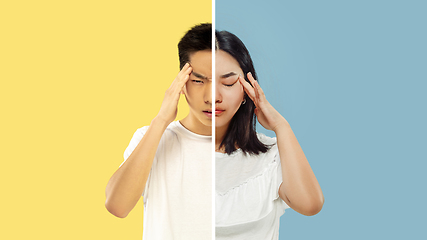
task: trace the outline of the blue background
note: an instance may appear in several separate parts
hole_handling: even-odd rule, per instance
[[[281,220],[280,239],[395,239],[425,239],[426,213],[426,145],[427,35],[427,1],[234,1],[216,0],[216,29],[233,32],[245,43],[252,55],[261,85],[269,101],[290,123],[316,175],[325,196],[325,203],[321,213],[308,218],[288,208]],[[258,125],[258,131],[274,137],[274,132],[268,132]]]

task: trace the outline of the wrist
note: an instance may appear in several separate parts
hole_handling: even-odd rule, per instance
[[[282,120],[276,124],[274,128],[272,129],[276,134],[278,130],[279,131],[283,129],[290,129],[290,125],[285,118],[282,117]]]
[[[164,129],[168,128],[167,127],[171,122],[172,121],[168,121],[158,116],[157,116],[152,120],[150,125],[152,126],[156,126],[160,127]]]

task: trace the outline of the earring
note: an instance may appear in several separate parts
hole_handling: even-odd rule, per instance
[[[246,102],[246,99],[244,99],[242,103],[243,106]]]

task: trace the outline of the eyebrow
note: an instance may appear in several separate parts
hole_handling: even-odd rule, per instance
[[[226,78],[237,75],[238,74],[234,72],[230,72],[226,74],[219,76],[222,78]]]
[[[196,77],[202,79],[210,80],[209,79],[209,78],[201,74],[197,73],[193,71],[191,74],[192,74]]]

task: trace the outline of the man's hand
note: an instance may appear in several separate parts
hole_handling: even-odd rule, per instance
[[[176,118],[177,114],[177,108],[180,96],[185,85],[188,80],[190,75],[192,71],[192,68],[189,63],[186,63],[165,93],[165,97],[164,98],[159,112],[155,119],[160,120],[165,123],[165,126],[169,125]]]

